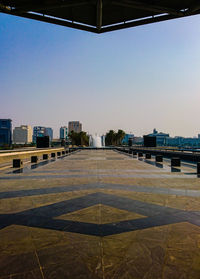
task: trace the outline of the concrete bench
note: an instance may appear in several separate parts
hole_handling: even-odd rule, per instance
[[[20,159],[13,159],[13,168],[21,168],[23,165],[23,161]]]
[[[200,162],[197,162],[197,174],[200,175]]]
[[[158,162],[163,162],[163,156],[161,155],[156,155],[155,159],[157,163]]]
[[[181,166],[181,162],[180,158],[176,157],[172,157],[174,158],[171,158],[171,167],[180,167]]]
[[[48,160],[48,156],[49,158],[48,154],[43,154],[43,160]]]
[[[31,163],[37,163],[38,161],[38,156],[31,156]]]
[[[146,159],[151,159],[151,154],[150,153],[146,153],[145,156]]]

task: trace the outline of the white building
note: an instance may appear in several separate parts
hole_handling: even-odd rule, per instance
[[[32,141],[32,130],[31,126],[27,125],[22,125],[19,127],[15,127],[13,131],[13,143],[18,144],[24,144],[31,143]]]

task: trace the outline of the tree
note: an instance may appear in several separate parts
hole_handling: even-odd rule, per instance
[[[115,143],[116,133],[112,130],[110,130],[107,134],[106,132],[105,140],[105,144],[109,146],[110,145],[114,145]]]
[[[83,132],[83,131],[79,133],[81,145],[84,146],[82,145],[87,146],[89,145],[89,137],[86,132]]]
[[[81,146],[85,145],[86,146],[90,145],[89,144],[89,137],[86,132],[83,131],[79,133],[77,133],[73,131],[72,130],[70,134],[69,135],[70,140],[71,138],[72,145]]]
[[[107,133],[106,134],[105,139],[105,143],[107,146],[114,145],[121,145],[122,143],[122,141],[125,135],[125,132],[123,130],[119,129],[117,133],[113,130],[111,130]]]
[[[123,140],[125,136],[125,132],[123,130],[119,129],[116,135],[116,140],[118,145],[121,145],[122,144],[122,140]]]

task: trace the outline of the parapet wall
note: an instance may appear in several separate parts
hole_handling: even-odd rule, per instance
[[[45,154],[49,154],[53,152],[57,152],[62,151],[64,150],[63,146],[62,148],[54,148],[42,149],[38,149],[30,151],[18,151],[14,152],[0,153],[0,163],[5,163],[10,162],[14,159],[28,159],[32,156],[42,156],[45,152]]]

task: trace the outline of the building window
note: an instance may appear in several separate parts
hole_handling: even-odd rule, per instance
[[[7,127],[7,121],[2,121],[2,127]]]

